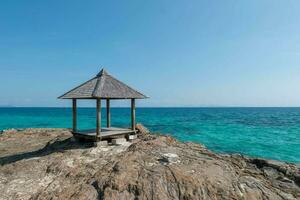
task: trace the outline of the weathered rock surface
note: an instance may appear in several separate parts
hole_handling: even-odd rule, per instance
[[[4,131],[0,136],[0,199],[131,199],[272,199],[300,199],[299,179],[300,169],[298,165],[269,160],[249,158],[238,155],[222,155],[211,152],[201,145],[192,143],[181,143],[168,136],[151,135],[144,133],[139,135],[139,139],[116,146],[95,146],[91,144],[82,144],[73,140],[69,131],[62,129],[27,129],[18,131]]]

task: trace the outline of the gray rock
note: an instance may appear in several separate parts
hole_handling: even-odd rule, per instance
[[[280,173],[275,169],[271,167],[263,167],[262,169],[265,175],[270,178],[273,179],[277,179],[280,175]]]
[[[115,138],[117,139],[112,139],[112,144],[115,145],[121,145],[127,142],[128,141],[124,138]]]
[[[129,140],[133,140],[137,139],[137,135],[129,135],[128,138]]]
[[[162,157],[160,160],[160,161],[168,163],[173,163],[180,162],[178,155],[174,153],[165,153],[161,155]]]
[[[291,163],[279,163],[262,159],[247,158],[239,155],[231,156],[219,154],[210,151],[199,144],[179,142],[172,137],[159,135],[145,134],[140,134],[137,141],[132,143],[126,142],[126,145],[111,145],[99,148],[83,143],[71,141],[72,134],[67,129],[26,129],[17,134],[2,134],[0,140],[0,199],[91,199],[182,199],[222,199],[226,200],[233,199],[300,199],[300,189],[295,180],[299,175],[299,166]]]

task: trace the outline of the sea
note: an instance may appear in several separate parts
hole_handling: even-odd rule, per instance
[[[143,124],[155,133],[170,135],[181,141],[188,141],[203,144],[212,151],[231,154],[236,153],[257,157],[284,161],[296,163],[300,163],[300,108],[136,108],[136,121]],[[37,128],[72,128],[72,108],[32,108],[8,107],[6,108],[0,108],[0,130],[15,128],[19,129],[36,127]],[[78,108],[78,125],[79,129],[90,129],[95,128],[96,113],[94,108]],[[123,127],[130,127],[130,108],[111,108],[111,120],[112,126]],[[102,109],[102,123],[106,124],[105,108]]]

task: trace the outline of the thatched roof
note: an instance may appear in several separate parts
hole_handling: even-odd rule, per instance
[[[130,98],[140,99],[147,98],[146,96],[118,80],[109,74],[103,69],[102,69],[99,74],[95,77],[84,83],[75,88],[61,96],[58,98],[65,99],[86,99],[101,98],[105,99],[109,98],[114,99],[132,99]]]

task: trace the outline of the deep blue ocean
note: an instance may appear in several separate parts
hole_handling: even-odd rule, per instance
[[[137,108],[136,113],[137,122],[142,123],[152,131],[171,135],[182,141],[191,141],[203,144],[213,151],[225,153],[241,153],[246,155],[300,163],[300,108]],[[12,128],[44,127],[59,128],[68,128],[72,127],[72,113],[71,108],[0,108],[0,130]],[[78,108],[78,125],[80,129],[89,129],[95,127],[95,108]],[[112,108],[111,113],[112,126],[130,127],[130,108]],[[103,109],[102,116],[103,122],[105,125],[105,110]]]

